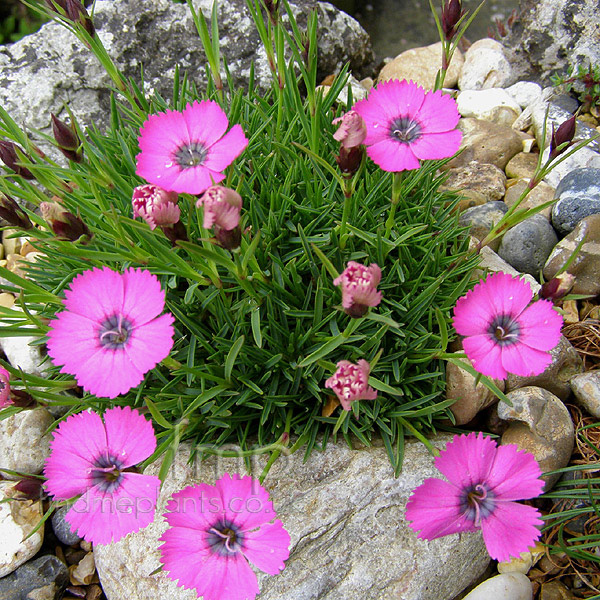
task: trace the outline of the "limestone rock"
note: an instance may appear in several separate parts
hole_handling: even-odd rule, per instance
[[[527,576],[520,573],[504,573],[491,578],[485,581],[469,593],[463,600],[530,600],[533,598],[532,585]]]
[[[478,90],[496,87],[506,87],[515,82],[517,78],[513,74],[512,67],[506,57],[504,47],[499,42],[489,38],[485,38],[474,42],[465,54],[464,64],[458,79],[458,86],[460,90]]]
[[[462,195],[466,192],[475,192],[483,198],[485,202],[502,200],[505,192],[506,178],[503,172],[492,164],[483,164],[473,161],[464,166],[449,169],[446,173],[447,177],[440,189],[447,190],[460,191]]]
[[[26,336],[16,336],[14,337],[4,337],[0,339],[0,346],[10,364],[14,367],[22,369],[26,373],[41,376],[44,374],[46,365],[42,364],[45,358],[44,353],[43,346],[33,343],[37,342],[38,338]]]
[[[542,181],[531,190],[529,192],[521,203],[519,208],[532,209],[555,199],[555,188]],[[529,179],[521,178],[515,181],[510,179],[507,183],[507,189],[504,198],[505,204],[510,208],[518,201],[521,195],[528,187]],[[550,220],[552,208],[552,206],[549,206],[537,214],[543,215],[546,219]]]
[[[550,351],[552,362],[542,374],[528,377],[522,377],[510,373],[506,383],[506,391],[512,391],[527,386],[537,386],[546,389],[558,397],[562,400],[566,400],[569,396],[571,392],[571,387],[569,383],[572,377],[583,371],[583,363],[578,353],[568,340],[562,335],[556,347]]]
[[[542,87],[537,83],[530,81],[520,81],[506,88],[506,92],[519,104],[522,109],[526,108],[538,100],[539,100],[542,94]]]
[[[411,80],[428,90],[433,89],[438,71],[441,66],[442,48],[441,41],[428,46],[410,49],[403,52],[384,66],[379,75],[378,80],[383,81],[394,79],[401,79]],[[465,61],[462,54],[457,48],[445,77],[444,87],[451,88],[455,87],[458,80],[458,75]]]
[[[518,133],[508,126],[474,118],[464,118],[459,121],[458,128],[464,133],[460,148],[461,152],[446,164],[448,168],[463,166],[472,161],[482,163],[493,164],[503,171],[511,158],[521,151],[523,147],[521,138]]]
[[[497,253],[518,271],[529,274],[537,278],[544,266],[548,257],[557,243],[558,238],[552,226],[544,216],[536,214],[509,229],[503,237]]]
[[[472,237],[482,241],[491,230],[493,226],[501,220],[508,209],[503,202],[496,201],[491,202],[465,210],[460,216],[459,223],[462,226],[470,226],[469,232]],[[495,250],[499,245],[501,240],[497,239],[490,243],[490,247]]]
[[[538,387],[531,386],[518,389],[507,394],[512,406],[499,402],[498,407],[498,416],[503,420],[512,422],[502,436],[502,444],[517,444],[519,448],[533,454],[543,472],[559,469],[567,465],[572,453],[574,442],[574,427],[569,412],[561,400],[549,391]],[[547,492],[556,482],[560,475],[543,475]]]
[[[0,481],[0,535],[0,578],[4,577],[13,571],[36,554],[43,542],[43,528],[27,538],[43,516],[41,501],[23,500],[25,501],[5,500],[13,498],[15,494],[12,490],[14,483],[5,481]],[[0,586],[0,598],[2,598],[2,590]]]
[[[5,600],[57,600],[62,597],[62,592],[69,582],[67,567],[54,555],[45,555],[23,565],[7,577],[0,579],[0,599]]]
[[[0,421],[0,469],[5,468],[11,470],[34,474],[41,473],[45,461],[50,451],[50,435],[45,435],[46,431],[55,420],[45,408],[25,409]],[[2,473],[7,478],[12,478],[12,476]]]
[[[577,374],[569,381],[574,394],[580,404],[594,417],[600,418],[600,372],[596,371],[588,371],[588,372]]]
[[[330,600],[400,598],[427,600],[450,600],[485,570],[489,560],[479,533],[454,535],[429,542],[419,540],[405,521],[404,512],[409,495],[426,477],[436,475],[432,458],[421,444],[407,440],[403,473],[395,480],[385,451],[380,444],[368,448],[351,450],[344,444],[328,444],[325,452],[313,452],[307,462],[303,464],[301,452],[275,462],[265,481],[280,519],[291,535],[291,553],[283,572],[275,577],[259,574],[260,600],[295,600],[302,598]],[[159,565],[158,538],[166,528],[166,522],[160,516],[167,498],[176,490],[199,481],[213,482],[224,472],[243,472],[242,459],[207,459],[204,463],[188,465],[188,449],[179,451],[161,491],[156,521],[150,526],[115,543],[94,548],[98,572],[108,600],[168,598],[172,600],[195,600],[196,593],[178,587],[163,574],[149,576]],[[255,461],[256,474],[260,473],[266,459],[263,455]],[[439,437],[435,445],[449,442],[449,436]],[[154,465],[147,472],[157,473],[159,467]]]
[[[585,218],[579,222],[575,229],[558,243],[550,255],[544,268],[544,277],[547,281],[553,278],[571,256],[580,242],[585,239],[577,256],[568,268],[568,272],[575,276],[576,280],[571,293],[595,296],[600,293],[600,280],[598,276],[600,269],[600,213]]]
[[[49,131],[50,111],[61,116],[65,102],[85,126],[93,124],[103,127],[109,122],[110,80],[92,53],[64,28],[51,22],[39,31],[3,48],[0,54],[0,103],[18,123],[26,123],[28,127]],[[206,86],[205,56],[188,7],[168,0],[98,0],[95,4],[95,23],[98,35],[116,64],[124,71],[125,75],[139,81],[140,67],[144,67],[144,90],[148,96],[156,91],[167,98],[171,98],[174,72],[177,65],[202,90]],[[374,60],[368,36],[356,21],[329,3],[308,0],[291,3],[301,27],[306,23],[307,14],[315,8],[318,13],[318,36],[319,80],[328,74],[337,73],[346,62],[359,78],[369,73]],[[255,63],[255,78],[260,90],[270,88],[271,77],[267,59],[244,0],[232,0],[218,3],[221,49],[236,85],[247,85],[251,61]],[[201,9],[209,20],[213,0],[194,0],[196,10]]]
[[[464,117],[471,117],[495,122],[501,124],[512,125],[521,112],[519,104],[502,88],[491,88],[479,90],[466,90],[461,92],[457,98],[457,105],[459,113]]]
[[[475,377],[466,371],[449,362],[446,367],[446,400],[456,400],[450,407],[456,421],[456,425],[462,425],[471,421],[480,411],[498,401],[497,397],[485,386],[480,382],[475,385]],[[497,386],[504,392],[504,380],[494,380]],[[468,358],[463,360],[468,362]]]

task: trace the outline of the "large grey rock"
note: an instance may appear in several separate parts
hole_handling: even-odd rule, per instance
[[[503,39],[503,44],[512,49],[511,63],[520,80],[530,78],[537,80],[548,81],[550,75],[557,71],[565,71],[568,65],[590,64],[594,65],[600,63],[600,46],[598,42],[598,0],[521,0],[519,7],[520,18],[516,21],[507,37]]]
[[[491,230],[504,216],[509,209],[504,202],[498,201],[491,201],[479,206],[475,206],[466,210],[460,215],[459,222],[461,226],[468,226],[470,235],[478,240],[483,241],[485,237]],[[500,239],[494,239],[489,245],[493,250],[497,250],[500,243]]]
[[[38,32],[2,49],[0,53],[0,102],[18,123],[26,122],[29,128],[49,129],[50,113],[62,114],[65,101],[85,125],[105,125],[108,121],[110,80],[94,56],[70,33],[58,24],[49,23]],[[139,81],[140,67],[144,67],[144,90],[148,96],[156,91],[168,99],[172,96],[172,84],[176,66],[189,73],[189,80],[202,89],[206,86],[205,56],[188,8],[168,0],[98,0],[95,4],[95,23],[98,33],[109,54],[126,75]],[[322,75],[336,73],[347,61],[360,77],[373,59],[368,36],[356,21],[330,4],[306,0],[291,2],[300,24],[305,23],[308,11],[317,8],[319,20],[319,69]],[[256,83],[264,90],[270,86],[270,72],[267,60],[244,0],[219,2],[219,25],[222,53],[228,64],[236,84],[247,85],[251,61],[255,64]],[[213,0],[194,0],[195,6],[209,18]]]
[[[279,518],[291,535],[291,553],[283,573],[274,577],[259,574],[260,600],[346,600],[351,597],[372,600],[391,598],[411,600],[450,600],[483,573],[489,561],[479,533],[454,535],[429,542],[418,539],[405,520],[405,507],[410,494],[426,477],[440,475],[433,467],[433,459],[420,443],[407,440],[403,472],[396,480],[386,454],[380,443],[370,448],[350,450],[345,444],[328,444],[325,452],[313,452],[306,463],[302,462],[302,451],[276,462],[265,480]],[[233,459],[209,459],[201,464],[188,465],[188,450],[178,453],[160,494],[157,519],[150,526],[113,544],[94,547],[97,569],[108,600],[131,598],[138,600],[195,600],[195,592],[178,587],[163,574],[149,576],[159,565],[158,538],[167,527],[161,515],[167,497],[182,487],[202,481],[212,483],[224,472],[243,472],[243,461]],[[256,474],[260,473],[267,457],[256,460]],[[449,441],[449,435],[436,439],[436,446]],[[149,470],[155,474],[159,468],[153,465]]]
[[[10,575],[0,580],[0,599],[5,600],[54,600],[62,597],[62,592],[69,582],[67,566],[58,558],[52,555],[45,555],[25,564]]]

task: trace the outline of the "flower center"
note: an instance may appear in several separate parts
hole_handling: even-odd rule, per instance
[[[390,134],[395,140],[405,144],[409,144],[421,137],[421,125],[416,121],[408,117],[400,117],[393,120],[390,125]]]
[[[495,317],[488,328],[488,333],[492,335],[496,343],[501,346],[506,346],[514,344],[519,341],[521,327],[518,321],[514,320],[512,316],[508,315],[500,315]]]
[[[129,321],[119,314],[114,314],[102,323],[99,330],[99,339],[101,346],[112,350],[123,348],[127,342],[133,329]]]
[[[93,485],[98,485],[103,492],[112,492],[119,487],[122,479],[122,475],[121,471],[122,463],[116,456],[108,454],[100,456],[93,462],[94,466],[91,470],[91,474]]]
[[[225,556],[237,552],[241,549],[244,538],[243,532],[231,521],[225,519],[218,522],[208,530],[208,542],[214,552],[221,556]]]
[[[206,159],[207,155],[207,150],[203,143],[199,142],[191,142],[190,144],[182,146],[174,153],[174,159],[175,161],[181,169],[187,169],[202,165]]]
[[[477,526],[481,526],[481,520],[486,518],[494,511],[495,505],[495,497],[485,484],[477,484],[463,491],[460,502],[460,510],[463,515]]]

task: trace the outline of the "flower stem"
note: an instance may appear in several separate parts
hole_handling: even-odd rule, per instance
[[[346,245],[347,238],[346,231],[348,218],[352,202],[353,186],[351,179],[344,177],[343,193],[345,198],[343,210],[342,219],[340,230],[340,249],[343,251]]]
[[[397,205],[399,201],[401,193],[401,189],[403,174],[403,172],[396,172],[393,177],[391,203],[390,211],[386,222],[385,237],[389,238],[393,226],[395,221],[395,216]]]

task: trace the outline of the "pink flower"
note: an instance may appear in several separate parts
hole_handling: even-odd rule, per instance
[[[370,365],[366,360],[360,359],[356,365],[346,360],[339,361],[336,366],[336,371],[331,377],[326,380],[325,387],[332,389],[337,396],[344,410],[349,411],[351,408],[351,402],[364,399],[369,400],[373,400],[377,398],[377,392],[367,384],[370,371]]]
[[[222,171],[234,161],[247,146],[248,142],[240,125],[234,125],[227,134],[228,121],[227,116],[215,101],[206,100],[188,105],[182,112],[171,110],[149,116],[140,129],[141,135],[138,139],[141,151],[137,156],[137,174],[155,185],[160,185],[163,189],[183,193],[198,194],[226,178]]]
[[[64,302],[66,309],[50,322],[48,353],[56,365],[63,365],[61,372],[74,375],[78,383],[91,393],[103,397],[113,398],[124,393],[141,382],[145,374],[168,355],[173,343],[173,317],[169,314],[158,316],[164,309],[165,295],[157,278],[146,270],[130,268],[121,275],[107,267],[91,269],[79,275],[71,283]]]
[[[563,318],[553,309],[551,301],[540,300],[530,304],[532,293],[530,286],[524,281],[504,273],[494,273],[479,283],[463,297],[458,300],[454,310],[453,324],[457,332],[464,336],[463,347],[474,368],[482,374],[498,379],[505,379],[509,372],[522,376],[539,375],[546,369],[552,360],[548,352],[559,343]]]
[[[0,366],[0,409],[13,404],[13,403],[10,397],[10,386],[9,382],[10,378],[10,374],[4,367]]]
[[[513,444],[498,447],[494,441],[482,434],[471,433],[467,435],[455,436],[435,460],[435,466],[449,481],[429,477],[414,491],[407,504],[406,517],[414,531],[422,530],[418,537],[430,540],[451,534],[481,529],[486,547],[491,557],[499,561],[506,561],[533,546],[540,536],[539,526],[543,524],[539,511],[530,506],[519,504],[514,500],[534,498],[541,494],[544,486],[539,466],[532,454],[520,450]]]
[[[95,544],[106,544],[118,540],[129,533],[145,527],[153,521],[160,482],[158,477],[144,475],[126,470],[152,455],[157,444],[151,423],[130,407],[114,407],[104,412],[104,423],[98,414],[86,411],[69,417],[59,425],[50,444],[51,452],[45,463],[44,474],[47,479],[45,487],[55,500],[66,500],[81,495],[65,516],[72,529],[86,540]]]
[[[196,204],[197,208],[203,207],[203,228],[208,229],[214,226],[227,231],[235,229],[239,224],[242,202],[242,198],[235,190],[220,186],[213,186],[208,188]]]
[[[381,302],[382,294],[376,288],[381,279],[381,269],[375,262],[367,267],[358,263],[353,261],[349,261],[345,270],[333,282],[334,285],[341,286],[342,296],[342,305],[348,314],[354,317],[359,317],[364,315],[368,306],[376,306]]]
[[[379,84],[372,90],[367,98],[356,103],[353,108],[366,122],[367,136],[364,142],[367,147],[367,153],[372,160],[384,170],[394,172],[420,168],[419,160],[444,158],[452,156],[458,150],[462,137],[461,132],[455,129],[460,117],[454,100],[440,91],[428,92],[411,81],[390,80]]]
[[[198,595],[207,600],[253,600],[259,592],[257,578],[247,561],[251,561],[257,568],[271,575],[279,573],[284,567],[284,562],[289,556],[290,537],[279,519],[270,524],[276,515],[267,491],[252,477],[226,474],[213,485],[203,483],[188,487],[174,494],[167,505],[166,519],[170,526],[160,539],[163,543],[161,552],[164,569],[170,578],[178,581],[178,585],[185,588],[195,588]]]
[[[158,226],[169,226],[178,222],[180,218],[180,210],[177,204],[178,196],[176,192],[167,191],[153,184],[147,184],[136,187],[133,191],[132,203],[133,207],[133,216],[143,218],[153,231]]]
[[[366,125],[362,117],[353,110],[351,110],[344,115],[333,120],[334,125],[339,123],[339,127],[333,135],[334,139],[341,143],[342,147],[348,150],[361,145],[367,136],[367,130]]]

